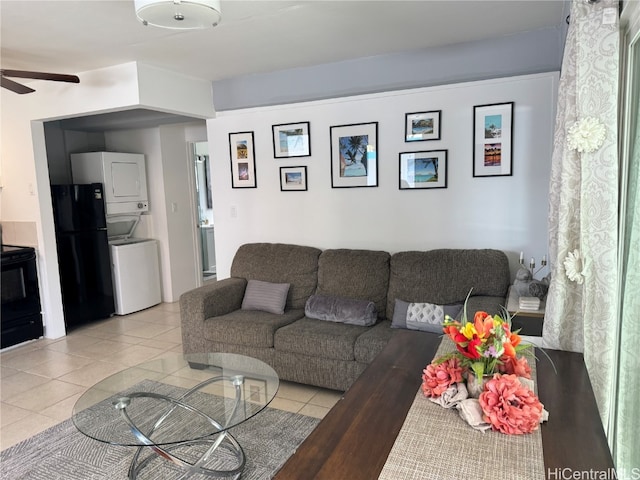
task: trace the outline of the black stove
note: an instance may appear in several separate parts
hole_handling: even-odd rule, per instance
[[[2,263],[8,262],[19,259],[24,258],[28,258],[35,255],[35,249],[32,247],[19,246],[11,245],[2,245],[1,256]]]
[[[43,336],[43,327],[37,273],[36,250],[32,247],[9,245],[2,245],[1,257],[1,315],[0,319],[1,329],[0,336],[2,349],[3,348]]]

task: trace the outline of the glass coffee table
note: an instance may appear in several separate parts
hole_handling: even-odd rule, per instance
[[[124,370],[99,382],[84,393],[75,404],[72,417],[73,423],[80,432],[98,441],[113,445],[137,447],[129,469],[129,479],[136,479],[140,471],[159,458],[163,458],[184,471],[185,476],[196,474],[236,479],[240,477],[246,461],[242,447],[228,430],[261,412],[273,399],[279,387],[278,375],[269,365],[257,359],[241,355],[224,353],[180,354],[150,361]],[[152,453],[143,455],[149,449]]]

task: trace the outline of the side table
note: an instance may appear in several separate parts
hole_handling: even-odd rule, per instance
[[[507,311],[512,317],[513,330],[521,329],[520,334],[525,336],[538,337],[542,337],[542,331],[546,306],[545,301],[541,301],[539,310],[524,310],[519,308],[519,298],[513,287],[510,287],[508,292]]]

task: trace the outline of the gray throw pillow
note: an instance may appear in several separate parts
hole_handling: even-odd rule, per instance
[[[406,320],[409,303],[399,299],[395,300],[394,312],[392,320],[392,328],[402,328],[406,329],[407,325]]]
[[[286,283],[273,283],[257,280],[249,280],[245,292],[241,308],[244,310],[258,310],[276,314],[283,314],[290,284]]]
[[[425,302],[421,303],[415,302],[411,303],[396,299],[392,324],[392,328],[405,328],[415,330],[425,331],[433,333],[443,333],[442,326],[446,315],[455,318],[462,308],[462,304],[438,305]]]
[[[375,324],[377,320],[377,315],[374,302],[364,300],[360,300],[334,296],[312,295],[307,301],[305,307],[305,316],[309,318],[340,323],[363,326],[370,326]]]

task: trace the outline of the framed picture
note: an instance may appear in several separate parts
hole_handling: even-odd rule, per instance
[[[426,189],[447,188],[447,150],[429,150],[431,151],[407,152],[403,152],[399,154],[399,190],[418,189]]]
[[[307,170],[306,166],[294,166],[292,167],[280,167],[280,183],[281,191],[307,191]]]
[[[436,140],[440,140],[441,114],[441,110],[433,111],[409,113],[405,114],[405,142],[421,141]]]
[[[299,122],[301,123],[273,125],[273,140],[274,158],[280,158],[301,157],[310,156],[310,136],[309,134],[310,122]]]
[[[473,177],[507,176],[512,175],[512,151],[513,117],[514,101],[506,103],[474,106]]]
[[[377,144],[378,126],[377,122],[335,126],[330,127],[331,165],[332,188],[365,187],[378,187],[377,160]]]
[[[248,132],[229,133],[229,143],[231,163],[232,185],[233,188],[256,188],[257,184],[256,176],[255,157],[254,139],[252,130]]]

